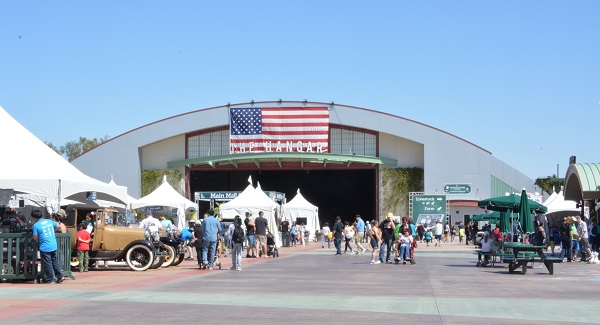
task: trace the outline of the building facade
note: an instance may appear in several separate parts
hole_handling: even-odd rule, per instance
[[[290,200],[299,187],[307,199],[319,207],[323,221],[333,220],[337,214],[347,218],[359,213],[367,219],[376,219],[390,211],[382,211],[383,202],[387,199],[382,189],[382,173],[385,169],[414,168],[423,169],[422,192],[436,194],[447,194],[449,205],[448,215],[456,222],[484,212],[476,206],[479,200],[525,189],[532,193],[535,181],[493,156],[491,152],[457,136],[423,123],[375,110],[331,103],[299,101],[270,101],[245,103],[207,108],[174,116],[142,126],[115,137],[77,158],[72,163],[83,172],[98,179],[113,179],[117,184],[127,186],[131,197],[141,197],[141,173],[146,170],[177,169],[182,175],[181,189],[185,196],[193,200],[195,191],[215,191],[219,190],[240,191],[246,187],[249,176],[265,190],[284,192]],[[232,144],[230,126],[232,108],[260,108],[264,110],[284,110],[295,107],[321,109],[329,113],[324,144],[322,140],[282,141],[270,141],[266,148],[258,148],[255,143]],[[396,215],[405,215],[409,211],[392,211]]]

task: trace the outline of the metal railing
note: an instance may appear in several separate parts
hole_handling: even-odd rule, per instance
[[[0,277],[0,281],[19,280],[33,280],[36,284],[43,276],[43,268],[40,262],[38,250],[38,244],[33,238],[32,233],[0,233],[0,258],[2,267]],[[57,244],[57,255],[59,264],[63,271],[63,275],[74,279],[71,269],[71,234],[67,232],[64,234],[56,234]]]

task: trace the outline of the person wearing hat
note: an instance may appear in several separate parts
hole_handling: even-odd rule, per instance
[[[341,249],[341,245],[342,239],[344,235],[344,225],[341,221],[341,217],[340,216],[336,216],[335,221],[335,223],[332,230],[334,240],[334,244],[336,248],[336,256],[341,256],[342,254]]]
[[[385,257],[386,264],[392,263],[391,258],[391,253],[393,245],[395,225],[393,219],[393,215],[390,211],[387,216],[387,218],[380,223],[379,227],[381,231],[382,237],[382,242],[379,254],[379,259],[382,264],[384,262],[383,258]]]
[[[43,279],[43,283],[50,284],[60,283],[64,281],[65,278],[58,262],[57,249],[57,242],[55,234],[55,231],[59,229],[58,223],[49,219],[42,219],[42,212],[36,209],[32,211],[31,216],[33,223],[33,240],[39,243],[39,250],[41,261],[45,271]]]
[[[146,218],[140,223],[139,228],[143,228],[148,229],[152,232],[158,232],[162,227],[162,226],[159,220],[154,217],[153,216],[152,211],[148,210],[147,210],[145,214],[146,214]]]

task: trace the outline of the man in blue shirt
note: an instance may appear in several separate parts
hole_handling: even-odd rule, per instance
[[[363,239],[364,241],[365,231],[365,224],[360,215],[358,213],[356,216],[355,228],[355,232],[356,234],[354,238],[358,253],[362,255],[366,250],[362,245]]]
[[[45,270],[43,282],[48,284],[61,283],[65,279],[62,271],[59,265],[57,257],[57,243],[55,235],[55,232],[59,224],[49,219],[42,219],[42,212],[39,210],[32,210],[31,217],[34,223],[33,228],[33,239],[39,242],[39,250],[42,264]]]
[[[206,212],[207,216],[202,223],[204,232],[203,236],[202,263],[201,268],[204,269],[208,267],[209,270],[212,270],[214,265],[214,258],[216,249],[216,245],[218,237],[218,233],[222,232],[222,227],[221,222],[214,217],[214,212],[211,208]]]

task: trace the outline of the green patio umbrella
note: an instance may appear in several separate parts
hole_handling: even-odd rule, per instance
[[[470,220],[477,221],[496,221],[500,219],[500,212],[493,212],[491,213],[486,213],[478,215],[476,215]]]
[[[506,196],[496,197],[478,201],[478,206],[488,210],[504,212],[505,211],[519,212],[521,203],[521,197],[515,194],[511,194]],[[539,203],[529,199],[527,201],[530,210],[535,211],[539,213],[543,213],[547,211],[547,207]]]
[[[528,198],[525,190],[523,190],[521,194],[521,199],[519,211],[521,226],[523,233],[534,233],[534,228],[532,219],[531,212],[528,201],[530,201]]]
[[[501,232],[503,233],[512,232],[511,222],[512,212],[507,211],[505,212],[501,212],[500,215],[499,227]]]

